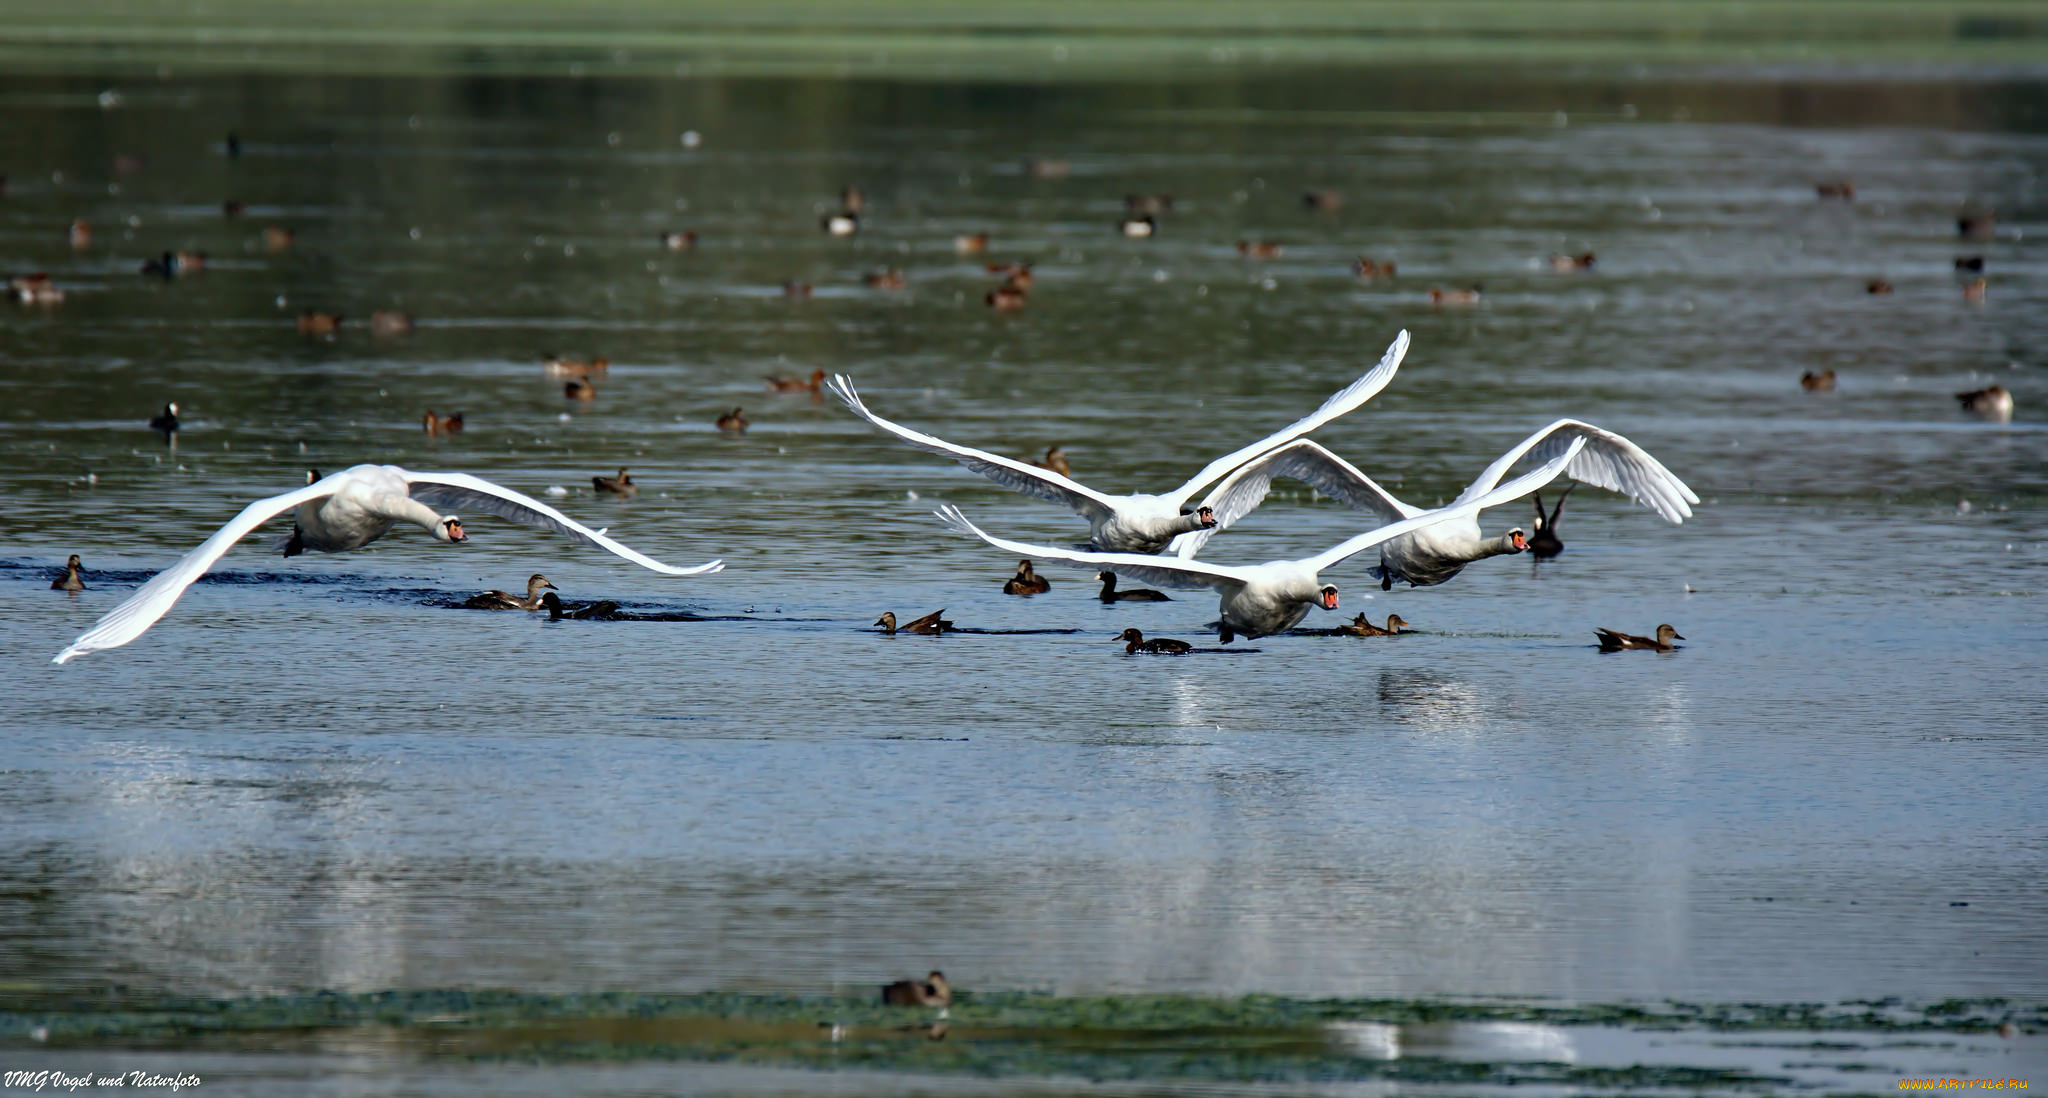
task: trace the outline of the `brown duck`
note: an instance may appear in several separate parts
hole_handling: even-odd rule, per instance
[[[926,1006],[949,1007],[952,997],[950,987],[941,971],[932,970],[924,980],[901,980],[881,987],[882,1004],[893,1006]]]
[[[1126,653],[1132,655],[1144,653],[1177,655],[1186,653],[1192,650],[1192,645],[1187,642],[1170,638],[1146,639],[1140,630],[1133,628],[1127,628],[1111,639],[1126,642]]]
[[[1072,476],[1071,468],[1063,449],[1056,445],[1048,448],[1042,460],[1033,460],[1029,462],[1032,466],[1047,469],[1063,476]]]
[[[574,378],[564,383],[563,394],[566,399],[573,399],[585,403],[594,402],[597,392],[594,383],[586,378]]]
[[[80,558],[77,554],[71,554],[67,560],[65,574],[53,579],[49,589],[76,592],[86,589],[82,577],[83,568]]]
[[[1097,573],[1095,578],[1103,584],[1098,596],[1099,600],[1105,603],[1125,601],[1140,601],[1144,602],[1173,601],[1170,597],[1156,590],[1142,589],[1118,591],[1116,572],[1104,570]]]
[[[623,496],[630,496],[638,492],[638,488],[631,478],[626,467],[621,467],[615,477],[595,476],[591,478],[595,491],[602,493],[608,493]]]
[[[1808,371],[1802,374],[1800,381],[1801,386],[1804,391],[1813,392],[1833,391],[1836,383],[1836,372],[1830,368],[1819,372]]]
[[[574,606],[564,605],[554,591],[550,591],[541,597],[541,607],[547,609],[552,622],[566,619],[587,620],[607,618],[617,614],[621,608],[618,603],[608,600]]]
[[[396,310],[379,309],[372,312],[370,319],[370,329],[374,336],[389,338],[413,333],[415,326],[415,320],[411,314]]]
[[[1342,632],[1351,635],[1365,637],[1398,635],[1409,624],[1397,614],[1390,614],[1385,629],[1375,625],[1369,621],[1364,613],[1359,613],[1354,620],[1339,627]]]
[[[820,369],[815,369],[808,379],[785,377],[770,375],[766,376],[769,391],[781,393],[819,393],[827,371]]]
[[[1008,595],[1029,596],[1049,592],[1051,585],[1049,580],[1036,574],[1032,561],[1026,559],[1019,562],[1015,575],[1006,581],[1002,589],[1003,593]]]
[[[463,432],[464,427],[464,418],[462,412],[443,417],[428,408],[422,419],[423,429],[428,436],[450,435]]]
[[[984,298],[986,306],[998,312],[1006,313],[1020,311],[1028,304],[1028,292],[1012,282],[1007,282],[989,291]]]
[[[749,426],[749,420],[744,416],[742,407],[735,407],[729,412],[717,418],[715,424],[719,430],[728,434],[743,434]]]
[[[928,635],[939,635],[954,628],[955,622],[941,619],[945,609],[941,609],[903,624],[899,626],[893,612],[885,612],[874,624],[880,627],[884,635],[895,635],[900,632]]]
[[[344,318],[339,314],[307,309],[299,315],[296,322],[297,330],[302,335],[321,337],[331,337],[337,333]]]
[[[1603,628],[1595,628],[1601,652],[1613,652],[1627,650],[1648,650],[1660,652],[1672,652],[1680,648],[1671,641],[1686,639],[1669,624],[1661,624],[1656,628],[1654,637],[1648,637],[1626,634]]]
[[[529,577],[526,597],[515,596],[500,590],[493,590],[471,597],[463,603],[464,608],[484,610],[525,610],[532,611],[542,609],[544,605],[541,590],[555,590],[555,585],[549,582],[544,575],[536,573]]]

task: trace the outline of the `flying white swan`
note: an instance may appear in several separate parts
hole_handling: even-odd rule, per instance
[[[1158,553],[1175,535],[1209,526],[1214,521],[1207,508],[1189,508],[1188,503],[1199,489],[1263,452],[1320,427],[1365,403],[1391,382],[1410,344],[1408,331],[1399,334],[1378,364],[1350,385],[1329,398],[1315,412],[1268,437],[1211,462],[1178,489],[1163,495],[1143,494],[1113,495],[1097,492],[1057,472],[1022,461],[951,443],[875,415],[862,403],[849,378],[836,374],[826,386],[862,418],[912,445],[950,458],[1012,490],[1066,506],[1090,523],[1093,546],[1105,552]]]
[[[1692,490],[1647,452],[1620,435],[1580,421],[1563,418],[1536,432],[1489,465],[1446,510],[1489,494],[1511,467],[1528,454],[1542,461],[1582,443],[1565,474],[1579,482],[1622,493],[1676,525],[1692,514],[1689,504],[1700,502]],[[1248,514],[1267,496],[1273,478],[1283,476],[1301,480],[1326,495],[1392,523],[1428,513],[1392,496],[1356,467],[1310,440],[1296,440],[1243,465],[1218,485],[1203,502],[1217,517],[1216,527],[1178,536],[1172,548],[1176,555],[1190,559],[1213,534]],[[1517,527],[1496,538],[1483,537],[1474,510],[1444,518],[1381,545],[1381,564],[1373,570],[1387,590],[1399,579],[1417,587],[1447,581],[1473,561],[1505,553],[1520,553],[1528,547],[1525,532]]]
[[[436,508],[480,511],[567,535],[665,575],[695,575],[721,571],[725,565],[717,560],[688,569],[663,564],[579,523],[539,500],[463,473],[413,473],[395,466],[362,464],[322,478],[291,492],[255,501],[195,549],[142,586],[53,659],[60,664],[81,655],[125,645],[144,633],[173,606],[183,592],[245,536],[269,520],[296,508],[295,532],[281,546],[288,557],[306,550],[334,553],[360,548],[404,521],[425,528],[439,541],[457,543],[468,541],[459,518]]]
[[[1338,588],[1320,581],[1319,573],[1365,550],[1448,519],[1455,519],[1526,496],[1564,473],[1586,442],[1575,439],[1543,466],[1491,490],[1437,510],[1422,512],[1350,539],[1316,556],[1249,566],[1229,566],[1178,557],[1079,551],[1017,542],[992,536],[974,526],[955,506],[947,505],[935,513],[953,529],[1017,555],[1110,569],[1139,581],[1180,588],[1211,588],[1220,594],[1220,636],[1228,644],[1238,633],[1252,638],[1285,631],[1299,623],[1314,604],[1333,611],[1338,607]]]

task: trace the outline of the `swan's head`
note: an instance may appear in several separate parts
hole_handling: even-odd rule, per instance
[[[433,532],[435,537],[440,540],[452,543],[462,543],[468,540],[460,519],[452,514],[440,519],[434,528]]]
[[[1320,603],[1325,610],[1336,610],[1339,605],[1339,593],[1336,585],[1326,584],[1319,589]]]
[[[1518,553],[1528,550],[1528,542],[1526,532],[1518,527],[1511,529],[1505,534],[1503,539],[1510,552]]]
[[[1205,504],[1191,509],[1184,509],[1180,512],[1183,516],[1192,515],[1196,517],[1202,529],[1213,529],[1217,524],[1213,508]]]

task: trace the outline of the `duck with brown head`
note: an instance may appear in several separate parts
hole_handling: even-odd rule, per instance
[[[516,596],[501,590],[492,590],[469,598],[463,604],[464,608],[487,610],[521,610],[534,611],[543,608],[542,590],[553,591],[557,589],[543,574],[535,573],[529,577],[526,596]]]
[[[901,980],[881,987],[882,1004],[892,1006],[949,1007],[952,997],[951,989],[941,971],[932,970],[924,980]]]
[[[1627,650],[1642,650],[1662,652],[1676,651],[1681,647],[1670,642],[1686,639],[1669,624],[1661,624],[1656,627],[1654,638],[1622,633],[1604,628],[1596,628],[1595,632],[1601,652],[1615,652]]]
[[[944,612],[943,608],[899,626],[893,611],[885,612],[873,623],[886,635],[905,633],[935,636],[954,629],[955,622],[941,618]]]
[[[72,553],[68,558],[64,573],[51,581],[50,589],[77,592],[86,589],[82,578],[83,569],[80,556]]]
[[[1004,594],[1028,597],[1049,592],[1051,585],[1049,580],[1036,574],[1032,561],[1026,559],[1019,561],[1015,575],[1006,581],[1002,589]]]

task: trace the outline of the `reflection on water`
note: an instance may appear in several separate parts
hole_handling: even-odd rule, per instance
[[[2044,293],[2032,182],[2048,165],[2038,73],[1862,77],[1754,67],[1686,74],[1445,66],[1119,82],[523,75],[2,76],[0,266],[52,272],[67,301],[0,314],[0,473],[9,493],[0,657],[13,672],[0,782],[0,971],[41,995],[120,983],[147,993],[384,987],[838,992],[938,967],[968,990],[1789,1000],[2042,993],[2043,928],[2041,582],[2048,532]],[[766,391],[763,376],[845,371],[901,420],[1008,454],[1064,447],[1083,481],[1112,490],[1174,482],[1230,439],[1312,408],[1407,327],[1416,349],[1384,395],[1316,436],[1419,504],[1450,498],[1507,445],[1562,414],[1634,437],[1701,492],[1698,517],[1676,529],[1611,494],[1574,491],[1556,562],[1481,561],[1442,587],[1379,592],[1359,561],[1336,570],[1348,612],[1398,613],[1420,632],[1381,640],[1295,634],[1174,660],[1125,658],[1115,632],[1203,638],[1212,599],[1102,606],[1083,572],[1028,601],[999,593],[1015,561],[945,535],[929,512],[954,501],[1000,533],[1071,541],[1073,519],[867,429],[831,401]],[[249,500],[363,458],[476,473],[535,494],[659,557],[728,560],[723,575],[671,581],[487,517],[460,551],[400,533],[350,556],[276,559],[252,539],[140,642],[52,670],[48,656]],[[1227,563],[1298,557],[1356,533],[1359,516],[1286,485],[1204,554]],[[1584,1037],[1539,1026],[1347,1030],[1358,1056],[1584,1057]],[[554,628],[533,614],[443,614],[436,607],[540,569],[574,602],[610,599],[660,620]],[[1961,300],[1953,216],[1966,198],[2000,209],[1987,302]],[[1671,657],[1594,652],[1593,626],[1648,632],[1664,620],[1693,639]],[[1995,378],[2018,394],[2017,422],[1999,429],[1961,418],[1950,394]],[[945,607],[960,635],[890,640],[867,629],[881,611]],[[594,402],[569,401],[541,365],[547,355],[610,358]],[[985,261],[1035,263],[1029,306],[994,316]],[[1115,236],[1125,193],[1177,196],[1154,240]],[[849,183],[870,201],[860,233],[832,239],[816,221]],[[145,280],[142,260],[179,248],[209,253],[203,274]],[[77,598],[47,591],[50,569],[76,551],[93,570]],[[362,321],[380,307],[417,315],[411,335],[374,338]],[[621,501],[583,487],[625,464],[643,490]],[[1431,308],[1428,289],[1479,283],[1478,308]],[[174,451],[144,425],[170,399],[185,420]],[[331,341],[297,332],[305,308],[347,317]],[[1361,253],[1398,262],[1398,277],[1362,283],[1349,269]],[[426,409],[466,414],[461,435],[426,436]],[[1853,178],[1855,203],[1820,205],[1816,181]],[[1799,374],[1837,368],[1835,393],[1802,393]],[[1065,179],[1026,173],[1031,155],[1069,159]],[[1554,272],[1547,256],[1589,251],[1592,271]],[[1239,257],[1239,238],[1283,243],[1271,261]],[[877,267],[907,270],[900,292],[861,283]],[[956,255],[955,236],[987,231],[988,256]],[[1310,186],[1344,194],[1334,211],[1303,208]],[[713,420],[738,405],[753,426],[726,437]]]

